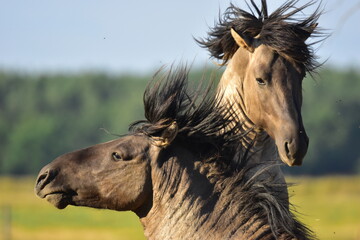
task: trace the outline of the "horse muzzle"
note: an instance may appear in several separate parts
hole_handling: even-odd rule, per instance
[[[298,135],[292,138],[287,138],[279,143],[278,142],[276,143],[281,160],[289,166],[301,166],[302,164],[303,159],[306,155],[309,143],[309,139],[304,130],[301,130]]]
[[[55,187],[54,181],[58,174],[58,171],[54,170],[47,166],[45,166],[40,172],[37,178],[35,188],[35,192],[38,197],[45,199],[59,209],[62,209],[72,203],[72,197],[76,195],[76,192],[67,190],[66,192],[62,187]]]

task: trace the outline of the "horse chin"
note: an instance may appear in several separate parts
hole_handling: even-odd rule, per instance
[[[66,193],[58,192],[60,193],[55,193],[47,194],[45,197],[46,200],[52,204],[57,208],[59,209],[63,209],[67,207],[70,203],[71,205],[71,196],[64,194]]]
[[[285,163],[286,164],[291,167],[296,166],[301,166],[302,164],[302,159],[297,159],[295,158],[291,159],[286,156],[286,154],[282,154],[280,151],[279,153],[281,161]]]

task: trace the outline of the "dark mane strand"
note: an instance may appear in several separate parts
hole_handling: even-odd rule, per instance
[[[172,68],[165,73],[159,71],[155,76],[153,80],[147,87],[143,97],[146,120],[137,121],[130,125],[130,131],[137,133],[143,133],[150,136],[155,136],[160,135],[162,131],[174,121],[176,121],[178,128],[178,135],[175,139],[194,144],[198,143],[210,157],[216,156],[221,152],[227,152],[223,150],[237,144],[242,135],[241,123],[236,118],[231,108],[219,105],[221,96],[217,96],[212,83],[191,92],[188,88],[188,75],[189,71],[187,67],[179,67],[175,69]],[[231,128],[227,127],[231,122],[239,122],[239,123]],[[231,160],[227,158],[223,160],[230,164]]]
[[[211,57],[221,59],[225,65],[237,51],[238,47],[231,35],[230,30],[232,28],[239,33],[250,38],[259,37],[263,44],[271,47],[279,54],[287,59],[303,66],[304,70],[311,73],[320,65],[317,61],[312,45],[322,41],[326,36],[315,28],[318,20],[321,14],[320,5],[317,8],[310,16],[301,19],[297,15],[303,11],[307,7],[314,5],[317,1],[312,1],[300,7],[295,7],[299,0],[289,0],[282,5],[272,13],[268,15],[267,5],[266,0],[261,1],[261,8],[258,7],[253,0],[251,0],[251,5],[247,3],[250,12],[241,9],[232,4],[227,9],[216,25],[208,31],[208,37],[201,39],[195,39],[199,45],[209,50]],[[321,37],[321,40],[308,44],[304,42],[310,35],[313,37]]]

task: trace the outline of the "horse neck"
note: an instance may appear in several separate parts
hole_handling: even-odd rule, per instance
[[[215,180],[216,184],[211,182],[205,175],[211,175],[211,167],[206,166],[200,161],[193,161],[194,157],[191,153],[184,151],[176,155],[172,150],[171,157],[165,153],[166,161],[161,165],[155,164],[152,168],[153,196],[150,209],[146,215],[140,218],[144,228],[144,233],[147,239],[203,239],[206,237],[212,239],[257,239],[253,236],[270,236],[264,239],[272,239],[272,234],[269,224],[265,224],[264,216],[260,217],[253,215],[243,218],[241,214],[244,204],[234,201],[234,196],[238,191],[233,188],[223,191],[218,183],[223,181],[219,179]]]
[[[275,143],[265,130],[256,129],[256,128],[247,115],[247,110],[243,101],[244,91],[243,83],[250,58],[248,51],[239,48],[232,58],[229,62],[223,74],[218,86],[218,93],[221,98],[222,104],[228,105],[230,104],[235,111],[238,117],[237,121],[242,123],[243,132],[250,132],[240,141],[246,150],[252,144],[252,151],[255,156],[253,156],[254,161],[260,161],[265,158],[268,160],[275,160],[278,158]]]

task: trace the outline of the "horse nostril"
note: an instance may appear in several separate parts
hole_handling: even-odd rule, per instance
[[[47,172],[43,174],[38,177],[37,181],[37,185],[39,185],[43,180],[47,178],[48,173]]]
[[[286,140],[285,145],[285,151],[287,156],[289,157],[290,155],[289,144]]]
[[[45,186],[53,180],[57,174],[57,172],[53,170],[49,169],[42,173],[41,173],[37,179],[36,183],[36,187],[38,190],[42,190]]]

